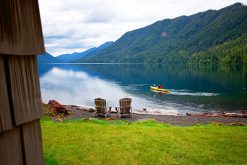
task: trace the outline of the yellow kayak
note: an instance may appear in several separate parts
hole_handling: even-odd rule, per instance
[[[159,88],[155,86],[150,86],[150,89],[155,92],[169,93],[169,90],[167,90],[169,89]]]

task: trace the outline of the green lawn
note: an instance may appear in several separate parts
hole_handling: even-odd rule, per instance
[[[42,127],[43,141],[46,163],[51,164],[115,164],[178,164],[247,164],[247,126],[228,126],[206,125],[182,127],[172,126],[157,123],[152,121],[128,124],[127,122],[119,121],[85,120],[81,120],[60,122],[56,122],[46,119],[41,120]]]

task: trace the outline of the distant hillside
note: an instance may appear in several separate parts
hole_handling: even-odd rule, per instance
[[[146,27],[125,33],[124,35],[110,46],[99,53],[93,56],[85,58],[81,58],[79,62],[126,62],[167,63],[247,63],[247,44],[246,40],[247,34],[247,7],[239,3],[237,3],[220,10],[210,10],[189,16],[183,16],[172,19],[166,19],[155,23]]]
[[[67,63],[74,62],[81,62],[79,61],[83,58],[93,57],[93,56],[98,54],[105,49],[111,45],[112,45],[113,42],[111,41],[112,42],[107,42],[103,44],[96,48],[97,47],[91,48],[83,52],[68,54],[64,54],[57,57],[56,58],[61,61],[64,62],[69,62]]]
[[[86,56],[96,50],[96,48],[92,48],[90,49],[89,49],[83,52],[77,52],[70,54],[64,54],[57,57],[56,58],[61,61],[64,62],[69,62],[67,63],[75,61],[85,56]]]
[[[38,55],[38,62],[41,63],[57,63],[61,62],[61,61],[57,59],[50,54],[46,52],[46,53]]]

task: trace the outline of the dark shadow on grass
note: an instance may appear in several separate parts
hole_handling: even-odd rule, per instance
[[[58,161],[57,160],[52,158],[52,156],[45,155],[45,164],[48,165],[58,165]]]

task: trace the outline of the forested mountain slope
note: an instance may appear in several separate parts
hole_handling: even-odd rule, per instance
[[[82,58],[81,57],[80,62],[111,62],[150,63],[247,63],[246,42],[247,30],[247,7],[240,3],[237,3],[220,10],[210,10],[189,16],[183,16],[172,19],[166,19],[140,29],[134,30],[126,33],[110,46],[94,56]]]

